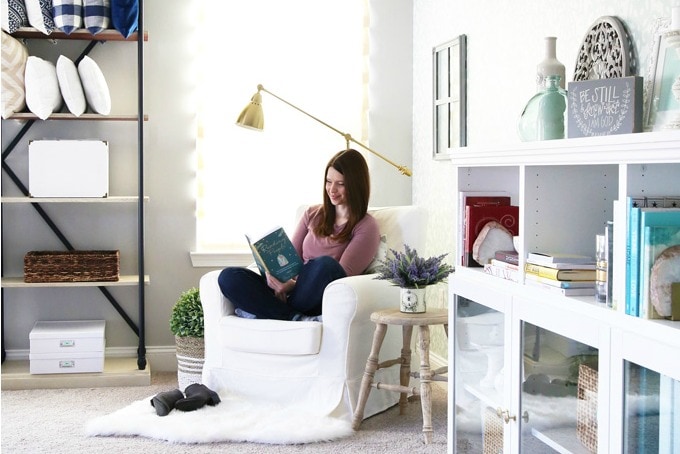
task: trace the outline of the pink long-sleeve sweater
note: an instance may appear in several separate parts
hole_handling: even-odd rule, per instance
[[[316,205],[307,209],[298,224],[292,239],[293,244],[305,263],[309,260],[321,256],[330,256],[336,259],[344,269],[348,276],[362,274],[372,261],[378,250],[380,239],[380,235],[377,222],[369,213],[354,227],[350,241],[343,243],[339,243],[327,237],[319,237],[313,233],[312,227],[316,222],[320,206]],[[343,225],[334,227],[336,233],[342,229]]]

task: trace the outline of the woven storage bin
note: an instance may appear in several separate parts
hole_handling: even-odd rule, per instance
[[[579,368],[577,391],[577,439],[592,453],[597,453],[597,432],[598,426],[597,422],[598,382],[598,371],[582,363]]]
[[[178,386],[180,390],[184,391],[188,385],[202,382],[202,373],[204,361],[204,338],[200,337],[186,336],[175,336],[176,346],[176,354],[178,365]]]
[[[484,412],[483,435],[483,454],[498,454],[503,452],[503,443],[504,431],[503,422],[497,411],[490,407],[486,407]]]
[[[24,281],[28,283],[69,282],[119,281],[119,250],[97,250],[95,251],[29,251],[24,258]]]

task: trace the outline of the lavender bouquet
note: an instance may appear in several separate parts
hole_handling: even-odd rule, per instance
[[[388,256],[385,261],[379,261],[382,265],[378,270],[379,275],[374,279],[383,280],[389,280],[395,285],[404,288],[419,288],[445,281],[448,275],[454,271],[453,267],[442,262],[447,254],[425,259],[418,256],[417,251],[405,244],[405,252],[400,252],[390,249],[392,257]]]

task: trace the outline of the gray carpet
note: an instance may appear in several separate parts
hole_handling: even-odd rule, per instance
[[[372,453],[447,453],[447,393],[441,386],[433,386],[432,418],[434,429],[433,444],[424,445],[422,439],[422,418],[420,402],[413,398],[404,415],[399,415],[399,410],[395,407],[365,420],[360,429],[353,436],[336,441],[301,445],[274,445],[251,443],[219,443],[195,445],[175,444],[139,437],[86,437],[83,433],[86,423],[95,417],[107,414],[126,406],[132,402],[177,387],[177,378],[175,373],[153,373],[151,386],[86,389],[1,391],[1,403],[2,429],[0,450],[4,453],[49,453],[53,454],[105,452],[110,453],[222,453],[231,452],[245,453],[325,453],[348,452],[367,454]]]

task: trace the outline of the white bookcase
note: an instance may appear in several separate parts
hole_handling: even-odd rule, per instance
[[[459,191],[505,191],[511,195],[513,204],[520,206],[520,270],[529,251],[569,252],[594,255],[595,235],[604,232],[605,221],[614,220],[614,309],[595,302],[595,297],[566,297],[523,284],[523,274],[518,283],[485,274],[483,269],[458,267],[450,279],[449,324],[454,327],[449,342],[449,363],[453,374],[449,383],[449,446],[461,452],[535,452],[588,453],[594,444],[578,439],[577,434],[586,436],[589,427],[596,435],[597,453],[617,453],[643,446],[646,452],[680,452],[680,435],[677,430],[680,419],[680,322],[645,320],[625,315],[626,208],[624,203],[626,196],[680,195],[680,132],[673,131],[524,143],[506,147],[458,149],[452,154]],[[598,371],[594,389],[586,388],[587,371],[579,372],[581,362]]]

